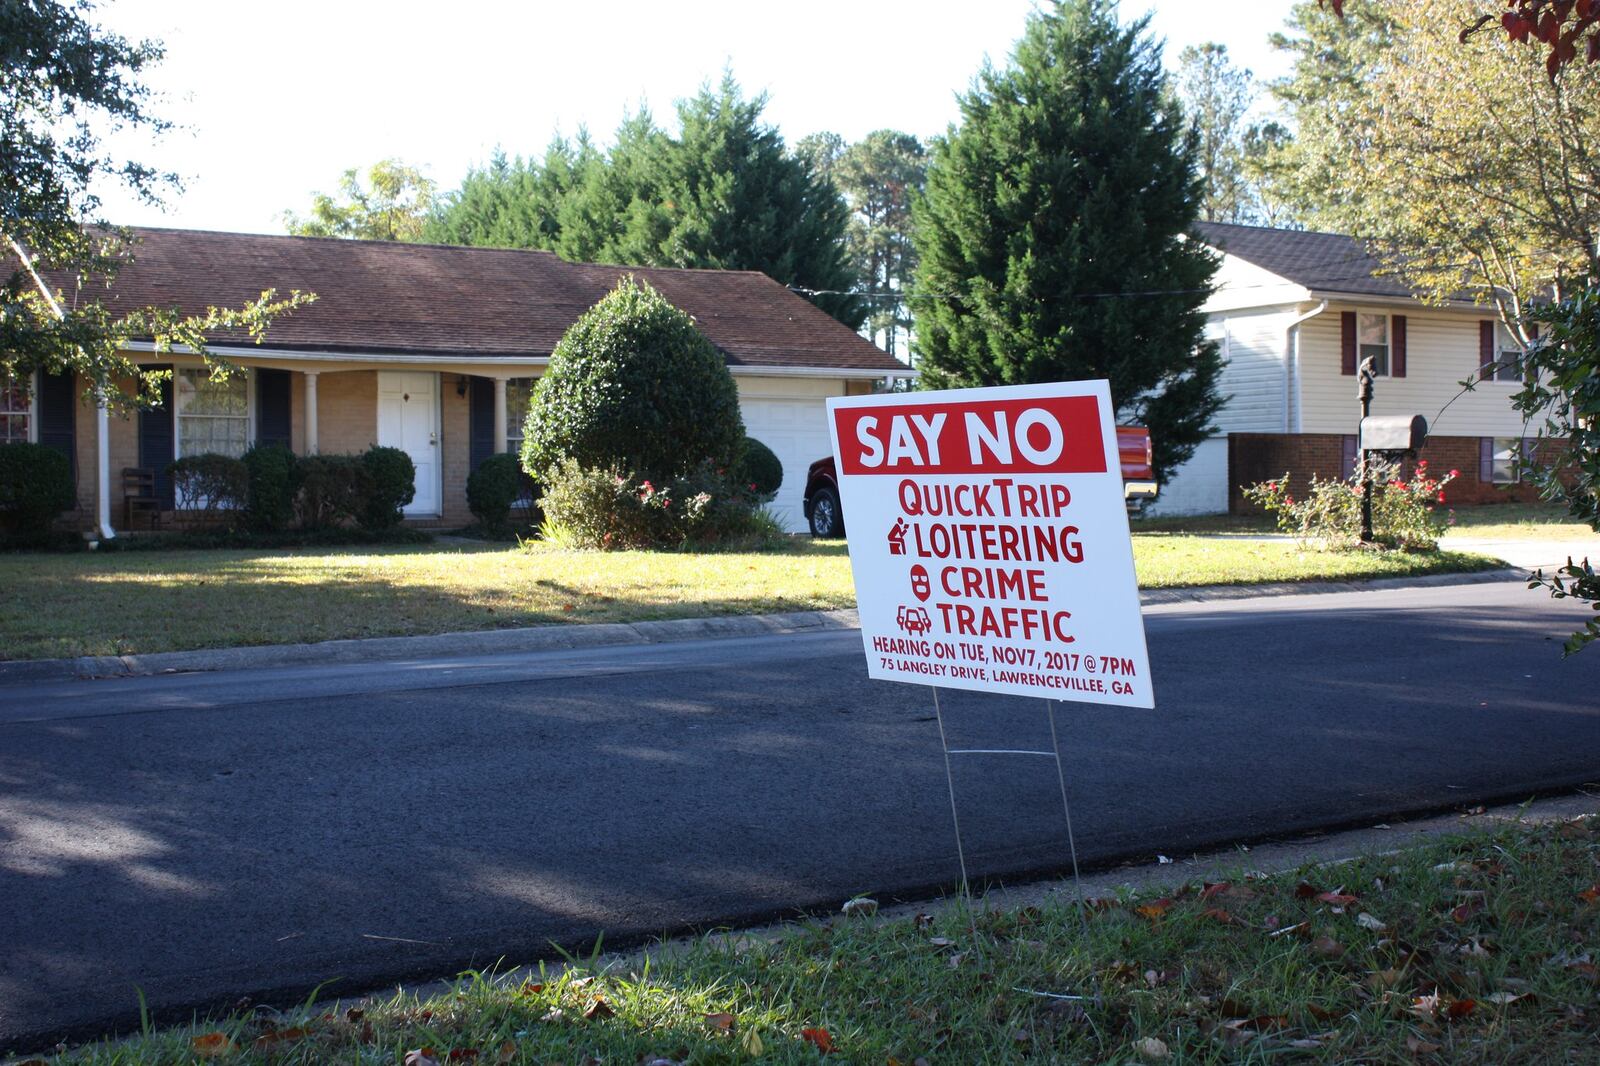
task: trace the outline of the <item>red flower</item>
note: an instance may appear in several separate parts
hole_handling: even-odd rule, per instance
[[[1277,486],[1276,482],[1268,482],[1266,487],[1269,492],[1277,492]]]
[[[1452,478],[1456,478],[1460,476],[1459,470],[1455,469],[1449,470],[1449,476]]]
[[[1438,502],[1442,503],[1446,502],[1445,492],[1440,491],[1437,496]]]
[[[1426,460],[1418,460],[1416,464],[1416,468],[1419,472],[1426,469],[1427,465],[1428,465]]]

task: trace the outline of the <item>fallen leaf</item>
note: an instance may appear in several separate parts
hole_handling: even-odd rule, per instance
[[[932,946],[941,949],[954,946],[954,941],[945,937],[930,937],[928,943]]]
[[[1166,913],[1172,906],[1174,901],[1169,898],[1161,898],[1150,903],[1141,905],[1135,908],[1136,913],[1153,921]]]
[[[1331,958],[1337,958],[1344,955],[1345,949],[1340,943],[1327,935],[1323,935],[1314,939],[1311,944],[1311,948],[1316,954]]]
[[[830,1033],[824,1028],[803,1028],[800,1033],[803,1040],[812,1044],[823,1054],[829,1054],[833,1049],[833,1043]]]
[[[1484,1001],[1490,1003],[1501,1006],[1509,1006],[1519,1001],[1530,997],[1532,993],[1497,992],[1484,997]]]
[[[1297,886],[1295,892],[1296,897],[1303,899],[1316,897],[1321,894],[1321,890],[1312,885],[1308,882],[1302,881]]]
[[[233,1042],[226,1034],[219,1032],[208,1033],[191,1037],[191,1048],[198,1057],[207,1058],[221,1057],[232,1053],[235,1049]]]
[[[925,913],[919,913],[914,916],[913,921],[914,927],[919,929],[931,927],[934,923],[934,919],[932,915]]]
[[[1475,1000],[1469,999],[1450,1000],[1446,1010],[1447,1017],[1452,1020],[1458,1020],[1468,1016],[1475,1011],[1477,1004]]]
[[[1202,913],[1202,916],[1208,918],[1221,924],[1232,924],[1236,922],[1234,915],[1222,908],[1214,908],[1206,908]]]
[[[1583,902],[1592,904],[1600,902],[1600,883],[1598,883],[1590,888],[1579,892],[1576,897]]]
[[[440,1066],[434,1056],[433,1048],[422,1048],[420,1049],[413,1049],[406,1052],[403,1059],[403,1066]]]
[[[282,1043],[301,1039],[310,1034],[307,1029],[300,1027],[278,1029],[263,1034],[254,1040],[254,1047],[258,1049],[267,1049]]]
[[[1375,931],[1382,931],[1387,928],[1384,922],[1367,912],[1360,912],[1357,917],[1357,923],[1364,928]]]
[[[457,1048],[450,1051],[447,1056],[447,1062],[473,1062],[479,1057],[479,1051],[475,1048]]]
[[[1147,1061],[1161,1061],[1170,1057],[1170,1052],[1167,1044],[1158,1038],[1146,1037],[1133,1042],[1133,1048],[1138,1055]]]
[[[718,1013],[710,1013],[703,1016],[707,1025],[718,1032],[727,1033],[732,1032],[735,1022],[735,1016],[730,1013],[722,1012]]]
[[[1199,897],[1201,901],[1206,901],[1219,894],[1226,892],[1232,886],[1227,882],[1220,882],[1218,883],[1204,883]]]
[[[1425,1019],[1431,1019],[1437,1016],[1442,1005],[1441,997],[1436,993],[1431,993],[1426,995],[1415,997],[1411,1005],[1408,1009],[1413,1014]]]
[[[494,1061],[501,1066],[512,1063],[517,1055],[517,1045],[512,1041],[506,1041],[498,1048]]]
[[[1459,924],[1464,924],[1483,909],[1483,904],[1477,900],[1471,900],[1452,909],[1450,913],[1452,920]]]
[[[845,902],[842,907],[843,914],[848,917],[869,917],[876,914],[879,908],[879,904],[876,900],[866,897],[857,897]]]
[[[1315,899],[1319,902],[1336,906],[1345,906],[1356,901],[1357,897],[1353,895],[1336,892],[1324,892],[1316,895]]]
[[[517,990],[517,994],[527,996],[535,995],[543,991],[545,986],[541,983],[527,980]]]
[[[1341,1012],[1328,1010],[1315,1004],[1307,1004],[1307,1010],[1313,1017],[1320,1021],[1329,1021],[1341,1016]]]
[[[596,996],[583,1013],[583,1017],[588,1020],[603,1019],[613,1016],[615,1012],[609,1005],[603,997]]]
[[[1441,1045],[1427,1041],[1415,1035],[1408,1035],[1406,1042],[1406,1048],[1414,1054],[1423,1055],[1436,1053],[1441,1050]]]
[[[365,1014],[364,1010],[354,1007],[350,1007],[345,1013],[345,1020],[351,1024],[355,1024],[359,1022],[364,1018]]]
[[[756,1029],[750,1029],[745,1032],[740,1044],[744,1051],[751,1056],[759,1058],[764,1054],[764,1045]]]

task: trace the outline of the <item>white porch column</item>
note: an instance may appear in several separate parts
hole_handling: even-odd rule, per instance
[[[498,453],[506,451],[508,442],[506,400],[508,379],[504,377],[494,377],[494,418],[493,422],[494,444],[494,451]]]
[[[114,539],[116,535],[111,522],[111,503],[109,425],[108,411],[104,388],[96,389],[96,439],[97,522],[100,538],[107,540]]]
[[[318,454],[318,402],[317,381],[319,372],[307,370],[304,374],[305,382],[305,448],[308,455]]]

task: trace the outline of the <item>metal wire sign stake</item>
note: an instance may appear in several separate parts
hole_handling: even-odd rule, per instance
[[[1150,479],[1147,431],[1116,429],[1108,383],[1101,380],[1026,386],[832,398],[827,403],[839,500],[851,534],[849,547],[869,677],[931,686],[942,751],[964,901],[972,899],[951,756],[1024,756],[1054,757],[1080,911],[1085,906],[1054,706],[1060,700],[1152,709],[1154,704],[1123,483]],[[1051,749],[998,746],[951,747],[940,696],[941,687],[1045,699]]]

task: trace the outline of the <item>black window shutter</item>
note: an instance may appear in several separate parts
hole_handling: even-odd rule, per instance
[[[161,399],[159,406],[140,409],[138,417],[138,450],[140,466],[155,471],[156,493],[165,508],[174,507],[174,485],[167,468],[175,459],[175,446],[173,381],[169,378],[159,383]],[[167,367],[145,367],[150,370],[172,369]]]
[[[1357,373],[1357,326],[1356,313],[1351,311],[1341,312],[1341,375],[1352,376]]]
[[[1391,319],[1391,348],[1390,373],[1392,377],[1402,378],[1407,376],[1407,318],[1403,315],[1393,315]]]
[[[39,443],[63,453],[72,465],[73,480],[76,485],[78,474],[75,442],[76,396],[74,374],[70,373],[60,374],[41,374],[37,405]]]
[[[1479,381],[1493,381],[1494,373],[1494,365],[1497,359],[1495,331],[1495,323],[1491,320],[1481,320],[1479,326]]]
[[[257,401],[255,443],[263,445],[278,445],[287,449],[291,447],[291,371],[274,369],[258,369],[256,373],[255,387]]]
[[[474,471],[487,458],[497,450],[494,438],[494,382],[488,378],[473,375],[470,379],[469,412],[469,468]]]
[[[1348,480],[1353,477],[1357,466],[1358,446],[1358,438],[1354,435],[1343,435],[1341,442],[1341,478]]]

